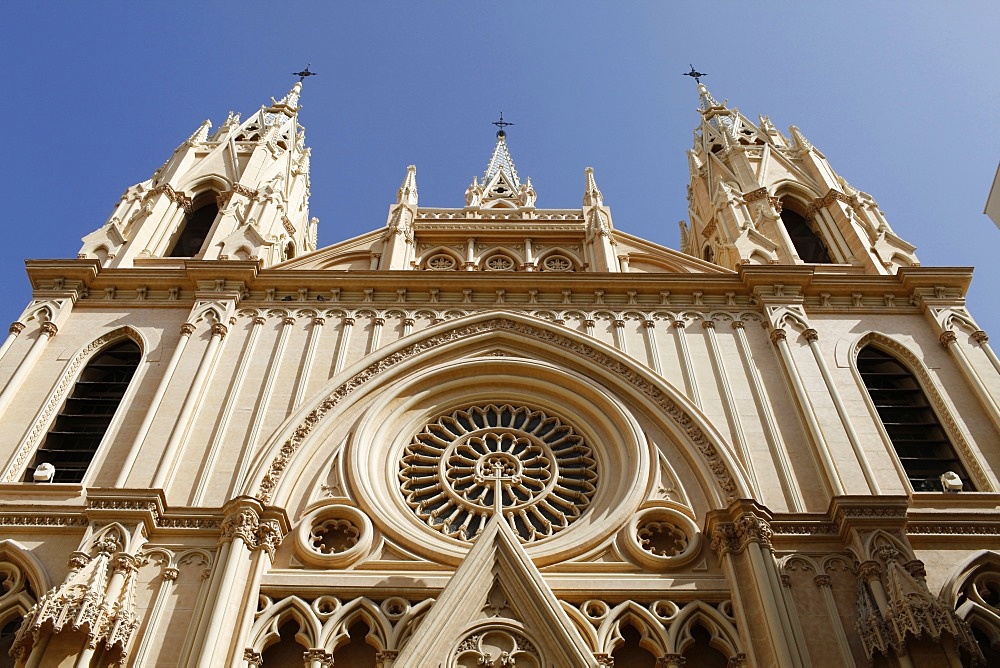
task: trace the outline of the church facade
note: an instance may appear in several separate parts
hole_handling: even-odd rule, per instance
[[[579,208],[540,209],[531,181],[519,178],[502,127],[485,171],[449,209],[419,204],[416,167],[408,167],[383,228],[317,249],[317,220],[309,217],[309,152],[298,120],[300,84],[245,120],[233,114],[216,130],[206,120],[149,179],[128,189],[105,225],[85,236],[78,258],[27,262],[33,296],[0,348],[0,665],[32,666],[579,667],[987,665],[1000,657],[1000,361],[964,305],[971,269],[923,266],[868,194],[851,187],[794,125],[787,134],[716,101],[702,83],[679,251],[617,230],[591,168],[582,173]]]

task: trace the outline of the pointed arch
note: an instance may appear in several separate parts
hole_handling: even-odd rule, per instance
[[[886,423],[890,411],[880,411],[876,400],[879,392],[875,385],[877,369],[873,371],[872,380],[866,379],[861,367],[865,364],[858,359],[865,349],[880,352],[882,357],[873,355],[870,365],[895,363],[895,377],[903,381],[906,374],[913,381],[903,388],[915,401],[924,400],[916,408],[933,417],[944,434],[939,445],[951,451],[950,458],[965,470],[955,472],[978,491],[993,491],[994,486],[982,463],[968,441],[944,399],[944,394],[919,357],[904,344],[889,336],[874,330],[859,336],[851,348],[850,361],[852,370],[885,445],[901,478],[913,485],[911,473],[915,474],[919,472],[916,468],[908,469]],[[938,474],[945,473],[943,468]]]
[[[302,599],[294,595],[285,598],[267,608],[258,618],[251,629],[250,636],[250,648],[259,653],[263,653],[267,648],[280,640],[280,628],[290,621],[294,622],[299,626],[294,638],[307,649],[321,647],[318,643],[321,636],[321,628],[320,623],[311,607]]]
[[[1000,554],[993,551],[983,550],[971,555],[961,562],[941,590],[941,598],[955,610],[957,615],[968,623],[976,640],[991,666],[1000,656]]]
[[[164,255],[168,257],[196,257],[203,253],[220,214],[220,210],[218,202],[219,194],[214,189],[203,190],[192,197],[190,209],[186,214],[183,222],[176,232],[171,240],[169,249]]]
[[[344,605],[329,619],[323,624],[318,637],[318,647],[322,647],[333,653],[346,642],[350,642],[349,629],[359,621],[365,622],[369,628],[369,632],[366,637],[375,641],[377,650],[387,650],[392,637],[392,625],[386,618],[379,606],[366,597],[355,599]]]
[[[598,651],[610,654],[623,643],[622,628],[627,625],[633,626],[641,635],[640,646],[658,656],[667,653],[668,641],[666,632],[661,622],[646,608],[630,600],[618,605],[610,610],[598,629],[597,638]]]
[[[422,269],[432,271],[450,271],[457,270],[463,265],[463,258],[453,249],[442,245],[430,249],[423,253],[416,261],[417,265]]]
[[[671,653],[682,654],[696,642],[693,632],[695,626],[700,626],[707,630],[710,635],[710,646],[720,652],[728,659],[733,659],[740,653],[739,634],[732,622],[714,608],[701,601],[694,601],[684,606],[668,630],[668,644]]]
[[[685,459],[710,507],[720,507],[749,492],[745,472],[726,443],[703,414],[676,388],[613,348],[568,329],[518,313],[478,313],[455,322],[444,322],[382,348],[335,376],[317,397],[306,403],[275,431],[251,464],[250,473],[241,492],[278,505],[289,503],[301,479],[314,479],[317,466],[333,455],[323,444],[340,415],[390,386],[395,393],[408,384],[435,383],[435,393],[447,385],[454,398],[461,381],[455,373],[471,373],[485,365],[504,365],[504,374],[513,370],[532,381],[516,391],[523,397],[557,396],[587,403],[587,416],[606,415],[587,428],[602,430],[618,458],[633,452],[643,466],[650,466],[643,430],[629,411],[639,411],[654,421]],[[383,414],[366,410],[361,422],[353,429],[348,449],[362,448],[361,442],[382,442],[387,449],[414,425],[392,427],[395,436],[380,433],[389,425]],[[606,486],[600,498],[609,503],[614,496],[620,505],[608,507],[609,523],[623,522],[639,500],[630,498],[645,488],[648,471],[626,486]],[[455,544],[435,544],[435,555],[459,562],[465,551]],[[543,561],[557,554],[558,539],[532,547],[532,557]],[[598,540],[601,528],[588,526],[575,536],[575,546]],[[498,342],[506,349],[524,351],[514,357],[483,357],[479,352],[497,349]],[[401,503],[403,498],[378,492],[376,500],[366,495],[366,503],[380,504]],[[385,523],[408,522],[409,513],[386,512]],[[352,471],[359,485],[384,483],[361,481],[385,478]],[[388,411],[407,410],[408,402],[379,402]],[[549,404],[557,415],[568,409],[543,398],[531,402]],[[417,402],[424,393],[410,388],[405,394]],[[495,384],[478,390],[484,397]]]
[[[102,354],[130,342],[135,349],[128,352],[130,373],[126,382],[120,379],[114,382],[124,383],[112,411],[109,403],[104,407],[111,413],[102,417],[108,418],[99,438],[92,436],[87,463],[93,463],[108,435],[116,432],[122,418],[121,405],[128,405],[143,374],[143,361],[149,348],[148,343],[137,329],[126,325],[110,331],[86,344],[72,357],[32,422],[29,431],[25,434],[7,465],[2,476],[2,482],[10,482],[29,474],[25,470],[29,455],[36,452],[54,425],[60,418],[69,401],[74,398],[78,383],[90,369],[92,362],[98,363]],[[84,479],[88,467],[84,467],[80,480]],[[115,370],[107,370],[115,377]]]

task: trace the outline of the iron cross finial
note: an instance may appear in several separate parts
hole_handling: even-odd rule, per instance
[[[497,134],[499,138],[505,136],[505,127],[515,125],[512,123],[504,121],[502,111],[501,109],[499,121],[491,123],[499,128]]]
[[[690,67],[690,71],[684,74],[685,76],[689,76],[695,79],[696,83],[700,83],[700,78],[707,75],[707,73],[698,72],[691,64]]]
[[[297,72],[293,73],[293,76],[299,76],[299,83],[303,82],[306,77],[318,75],[314,72],[311,72],[309,68],[311,64],[310,62],[304,70]]]

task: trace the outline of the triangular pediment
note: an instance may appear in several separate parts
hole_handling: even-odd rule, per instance
[[[496,638],[505,638],[516,665],[552,667],[573,666],[597,667],[597,661],[583,638],[506,522],[498,515],[494,515],[421,624],[418,631],[402,649],[395,665],[448,667],[474,665],[493,651]]]

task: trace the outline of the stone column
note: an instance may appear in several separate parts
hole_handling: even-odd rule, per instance
[[[614,325],[613,334],[616,348],[627,354],[627,348],[624,335],[625,325],[625,320],[620,318],[614,320]]]
[[[968,359],[964,351],[957,343],[957,336],[953,331],[945,330],[939,337],[941,344],[945,346],[957,363],[962,373],[973,387],[977,398],[998,430],[1000,430],[1000,407]]]
[[[297,383],[293,403],[293,409],[301,404],[304,398],[319,341],[325,325],[325,318],[321,317],[314,317],[312,320],[312,326],[305,358],[303,362],[303,372]]]
[[[210,339],[187,393],[176,422],[164,449],[160,462],[150,486],[154,488],[163,488],[172,474],[178,453],[186,436],[191,420],[191,416],[201,399],[201,394],[210,370],[214,367],[217,351],[228,330],[225,325],[217,323],[212,326]]]
[[[643,330],[644,338],[650,362],[650,366],[658,375],[662,375],[661,366],[655,339],[655,321],[652,319],[646,319],[643,323]]]
[[[0,394],[0,415],[2,415],[31,372],[49,340],[56,335],[58,329],[52,322],[44,322],[40,325],[38,335],[27,354],[22,360]]]
[[[842,623],[832,591],[832,576],[825,574],[815,575],[813,580],[822,597],[829,618],[830,626],[836,637],[842,665],[848,666],[855,662]]]
[[[144,440],[152,425],[177,366],[191,335],[195,330],[195,325],[185,322],[180,329],[180,338],[162,378],[152,399],[146,407],[144,418],[122,466],[114,487],[125,487],[127,479],[133,468]]]
[[[233,587],[233,593],[241,596],[235,609],[232,605],[228,611],[233,617],[232,621],[234,628],[229,654],[235,659],[246,645],[253,625],[262,576],[270,566],[273,560],[275,550],[290,526],[283,513],[264,509],[255,532],[249,569],[242,587]],[[319,658],[320,668],[332,664],[333,657],[325,654]],[[324,663],[328,658],[331,664]]]
[[[813,407],[800,377],[786,339],[786,331],[781,328],[776,328],[771,331],[770,339],[778,352],[779,359],[785,371],[785,376],[790,385],[801,415],[805,421],[821,471],[828,484],[833,496],[842,496],[845,492],[844,487],[824,436]]]
[[[338,341],[333,372],[334,375],[343,370],[351,332],[355,322],[355,318],[351,317],[345,317],[342,321],[341,333]]]
[[[737,346],[745,367],[748,371],[751,391],[760,416],[765,436],[786,501],[791,511],[800,513],[805,507],[805,501],[792,472],[792,468],[777,425],[773,410],[756,362],[752,356],[743,321],[735,321],[731,324],[736,334]]]
[[[15,321],[10,326],[8,336],[0,348],[0,359],[2,359],[19,334],[25,329],[25,325],[19,321]]]
[[[987,356],[994,368],[1000,373],[1000,360],[988,344],[989,337],[984,330],[978,330],[970,336],[976,341]],[[2,357],[2,350],[0,350],[0,357]],[[11,326],[13,332],[14,325]]]
[[[685,335],[685,322],[682,320],[673,320],[672,325],[676,332],[676,339],[681,361],[681,367],[682,373],[686,386],[688,396],[696,406],[701,407],[700,397]]]
[[[862,471],[868,486],[869,492],[876,495],[881,494],[881,490],[875,478],[874,473],[863,450],[858,436],[835,383],[831,375],[818,343],[819,334],[815,329],[810,328],[803,331],[803,335],[807,341],[825,384],[827,390],[833,401],[839,417]]]

